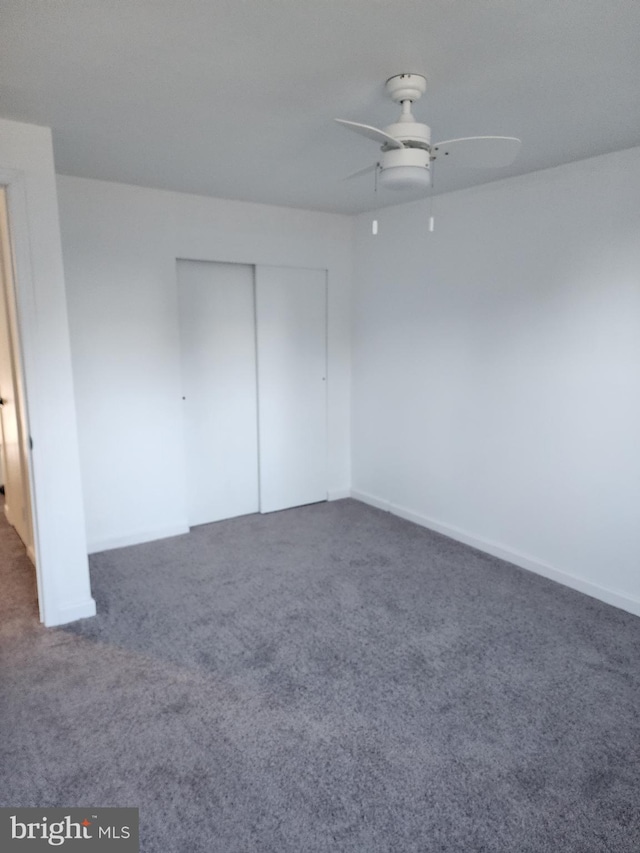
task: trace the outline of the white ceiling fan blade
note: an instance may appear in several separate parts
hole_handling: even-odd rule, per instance
[[[374,171],[379,167],[380,163],[375,163],[365,168],[350,174],[346,176],[343,180],[350,180],[370,173]]]
[[[384,131],[374,127],[350,121],[339,119],[335,119],[335,121],[355,132],[390,148],[395,148],[400,149],[404,147],[403,143],[388,134]]]
[[[450,162],[457,166],[473,168],[498,168],[508,166],[515,160],[521,145],[521,140],[513,137],[491,136],[472,137],[453,139],[435,143],[432,147],[432,152],[439,162]]]

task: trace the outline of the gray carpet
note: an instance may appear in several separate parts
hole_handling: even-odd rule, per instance
[[[347,500],[203,526],[186,536],[100,554],[91,559],[92,581],[100,616],[63,629],[45,630],[35,622],[33,574],[10,530],[0,535],[3,602],[0,804],[18,806],[140,806],[142,850],[148,853],[325,853],[432,853],[547,853],[636,853],[640,848],[640,619],[357,502]]]

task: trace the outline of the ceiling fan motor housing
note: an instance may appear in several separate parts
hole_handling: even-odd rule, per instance
[[[409,147],[429,149],[431,138],[431,134],[429,126],[414,121],[408,122],[400,121],[384,127],[385,132]]]

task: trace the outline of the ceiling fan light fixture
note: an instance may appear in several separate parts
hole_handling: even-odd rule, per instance
[[[422,148],[403,148],[399,150],[390,150],[383,152],[380,171],[378,180],[381,187],[394,190],[427,188],[430,184],[430,152]]]
[[[380,169],[379,182],[381,186],[387,189],[393,189],[397,190],[426,188],[430,186],[431,181],[429,169],[425,166],[405,165],[399,165]]]

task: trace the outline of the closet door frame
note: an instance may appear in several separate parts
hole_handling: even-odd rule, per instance
[[[180,341],[181,380],[184,409],[185,470],[187,481],[188,522],[191,527],[254,512],[265,513],[328,500],[328,293],[327,270],[323,269],[178,258],[176,263]],[[250,299],[245,306],[244,336],[251,334],[253,380],[248,379],[248,364],[246,358],[241,379],[254,401],[254,407],[248,417],[255,432],[255,454],[246,447],[240,463],[245,484],[252,466],[255,472],[254,499],[239,504],[233,499],[225,512],[222,496],[215,497],[215,484],[209,489],[197,480],[216,467],[228,485],[232,476],[233,460],[227,456],[220,468],[214,464],[215,450],[211,453],[193,453],[195,448],[206,449],[206,440],[193,422],[196,390],[189,374],[187,344],[193,343],[194,334],[203,335],[199,325],[206,312],[186,311],[186,276],[181,286],[180,269],[196,271],[200,265],[201,271],[227,268],[251,271]],[[225,432],[224,426],[221,431],[212,430],[213,441],[221,445]],[[202,495],[208,491],[213,512],[204,510]],[[192,494],[195,485],[202,492],[200,501]],[[241,433],[244,425],[238,421],[234,432]]]

